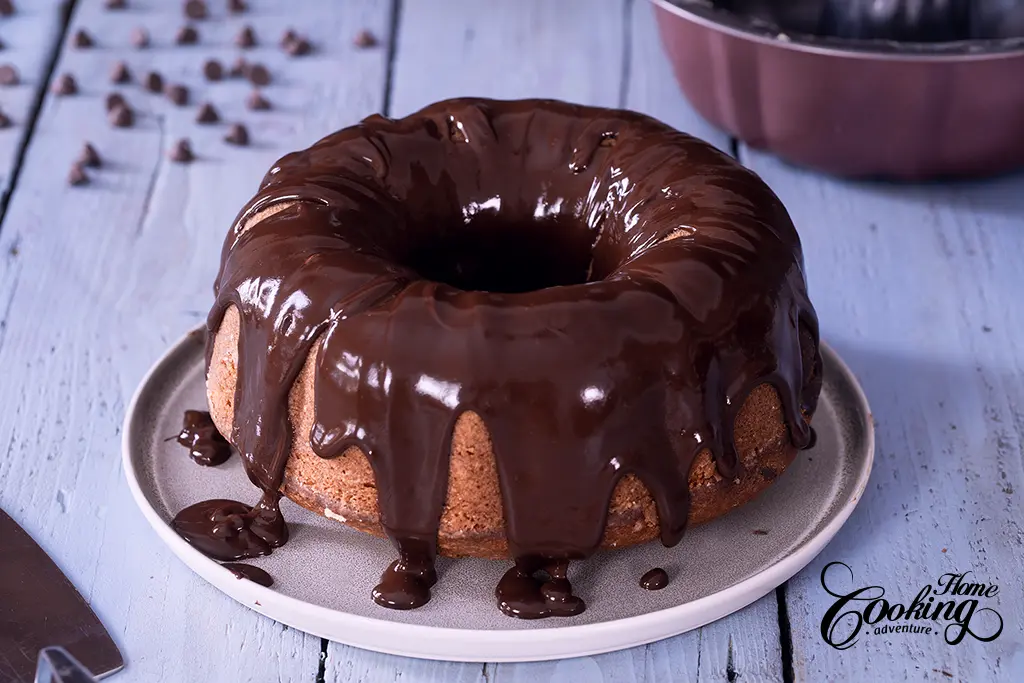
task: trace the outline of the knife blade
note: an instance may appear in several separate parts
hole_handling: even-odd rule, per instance
[[[72,584],[38,544],[13,520],[0,509],[0,680],[4,683],[32,683],[39,651],[48,646],[62,646],[97,677],[115,672],[123,667],[123,659],[115,644],[97,617]]]

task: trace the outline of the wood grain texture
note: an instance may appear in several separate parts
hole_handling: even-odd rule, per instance
[[[6,205],[14,175],[33,121],[41,92],[46,86],[48,70],[59,44],[64,24],[66,0],[32,0],[16,4],[16,13],[8,17],[0,17],[0,42],[4,46],[0,53],[0,64],[13,66],[19,74],[19,84],[14,86],[0,86],[0,110],[11,119],[11,127],[0,130],[0,208]]]
[[[48,95],[0,236],[0,391],[5,409],[0,412],[0,504],[42,544],[94,607],[126,655],[125,681],[313,681],[319,667],[320,640],[285,627],[240,606],[199,579],[166,549],[136,510],[120,469],[120,427],[127,401],[147,368],[171,342],[206,316],[222,240],[233,217],[275,159],[381,107],[386,63],[385,50],[356,51],[350,39],[361,28],[386,31],[388,9],[372,1],[251,2],[251,13],[226,19],[222,3],[211,3],[213,18],[199,23],[200,46],[172,47],[173,33],[184,23],[179,2],[133,0],[126,12],[104,12],[102,0],[82,0],[72,23],[87,28],[99,42],[93,50],[64,50],[55,73],[73,73],[82,93],[71,98]],[[197,127],[193,121],[197,106],[180,108],[133,85],[121,89],[139,114],[135,129],[111,129],[103,112],[109,69],[116,59],[126,59],[136,74],[155,67],[170,81],[189,85],[194,102],[213,100],[226,121],[243,120],[254,139],[250,148],[231,148],[221,141],[227,126]],[[252,23],[262,44],[246,56],[269,66],[275,82],[265,90],[275,109],[253,114],[242,106],[249,87],[238,81],[208,84],[200,77],[202,62],[213,54],[229,62],[237,53],[231,40],[243,23]],[[92,142],[106,162],[87,187],[67,187],[65,174],[86,139]],[[287,59],[275,44],[288,24],[310,35],[317,51],[301,60]],[[172,164],[165,155],[173,140],[190,136],[199,159],[191,165]],[[134,26],[147,26],[154,42],[146,51],[130,48],[129,35]]]
[[[729,140],[695,116],[675,86],[658,44],[649,3],[616,0],[561,2],[539,0],[495,5],[464,0],[404,0],[399,19],[391,99],[393,115],[404,115],[439,99],[469,95],[502,98],[551,97],[604,106],[624,104],[651,114],[727,148]],[[478,665],[426,662],[366,652],[330,642],[325,681],[399,680],[417,682],[485,680],[490,683],[576,682],[733,681],[782,681],[782,672],[776,602],[774,592],[744,610],[702,629],[657,643],[620,652],[553,662]]]
[[[877,456],[869,488],[846,527],[811,565],[789,582],[788,599],[797,681],[872,680],[996,681],[1024,680],[1024,606],[1020,601],[1024,563],[1021,496],[1024,491],[1024,309],[1019,300],[1024,278],[1019,259],[1024,250],[1024,175],[972,183],[905,186],[836,180],[791,167],[765,154],[745,151],[743,159],[775,189],[790,210],[803,239],[811,295],[820,317],[822,333],[862,380],[877,426]],[[960,645],[948,646],[940,636],[864,634],[853,648],[839,653],[825,644],[819,634],[821,618],[831,602],[818,580],[823,565],[839,559],[852,567],[855,579],[844,586],[883,585],[888,599],[909,603],[920,588],[947,572],[973,571],[975,580],[1000,584],[997,606],[1006,627],[995,642],[981,643],[969,637]]]

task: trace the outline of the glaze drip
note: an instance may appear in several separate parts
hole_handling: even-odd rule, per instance
[[[535,619],[556,616],[565,617],[574,616],[586,610],[585,602],[573,594],[571,584],[567,577],[568,561],[548,562],[543,558],[534,556],[516,559],[515,566],[507,571],[500,581],[495,592],[499,608],[505,615],[525,619]]]
[[[308,437],[316,454],[331,459],[356,446],[365,453],[376,478],[381,524],[400,554],[372,594],[380,605],[409,609],[429,600],[454,422],[465,410],[479,413],[493,441],[509,546],[516,563],[497,590],[504,612],[534,617],[536,600],[549,615],[577,613],[585,608],[565,578],[566,560],[587,558],[600,544],[612,491],[622,475],[635,473],[655,499],[664,544],[681,539],[689,508],[688,473],[696,455],[707,448],[723,476],[734,477],[740,466],[731,430],[748,392],[766,382],[777,388],[794,445],[805,446],[820,384],[816,317],[807,299],[798,237],[781,203],[755,175],[712,147],[642,115],[545,101],[451,100],[396,121],[375,116],[278,161],[227,237],[209,321],[208,358],[222,317],[231,305],[241,314],[233,438],[252,482],[264,492],[260,528],[210,545],[213,552],[249,544],[270,523],[284,529],[276,505],[292,438],[288,418],[288,394],[310,352],[315,353],[314,426]],[[219,506],[207,505],[186,517],[210,529]],[[550,243],[547,251],[517,248],[537,234]],[[440,244],[447,247],[424,260],[422,252]],[[534,578],[546,566],[551,580]]]
[[[230,443],[217,431],[209,412],[188,410],[184,413],[182,430],[176,438],[178,443],[189,449],[189,454],[192,460],[201,466],[216,466],[224,463],[231,455]]]
[[[273,579],[269,573],[257,567],[242,563],[225,563],[221,565],[227,569],[238,579],[246,579],[265,587],[269,587],[273,585]]]
[[[667,572],[660,567],[656,567],[643,574],[638,583],[643,589],[653,591],[661,590],[667,586],[669,581]]]

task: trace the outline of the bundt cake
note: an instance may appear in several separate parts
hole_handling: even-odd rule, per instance
[[[707,521],[751,499],[782,472],[811,437],[810,423],[822,381],[816,316],[806,294],[799,238],[783,205],[757,176],[711,146],[641,114],[555,102],[462,99],[440,102],[399,120],[373,116],[278,161],[226,238],[208,326],[207,389],[213,422],[238,450],[262,498],[255,508],[214,500],[178,531],[213,556],[226,560],[265,554],[288,538],[278,507],[279,495],[359,530],[391,537],[399,555],[372,593],[381,605],[407,609],[428,601],[435,554],[515,560],[497,592],[501,610],[521,618],[581,612],[565,574],[565,565],[602,547],[628,546],[658,537],[668,546],[678,542],[686,525]]]

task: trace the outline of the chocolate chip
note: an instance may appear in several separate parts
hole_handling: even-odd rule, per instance
[[[146,74],[144,82],[144,87],[149,91],[155,93],[161,93],[164,88],[164,82],[162,77],[158,72],[152,71]]]
[[[12,124],[12,120],[4,112],[0,111],[0,129],[9,128]]]
[[[201,0],[188,0],[184,5],[183,10],[186,16],[193,19],[205,19],[207,16],[207,5]]]
[[[150,39],[148,31],[145,28],[137,27],[132,30],[130,39],[133,46],[140,49],[148,47],[150,43]]]
[[[248,67],[246,75],[252,84],[259,86],[264,86],[269,84],[271,80],[269,71],[261,64],[253,64]]]
[[[60,76],[54,84],[52,90],[56,95],[65,96],[77,94],[78,90],[77,83],[72,75],[65,73]]]
[[[354,37],[354,45],[359,48],[364,49],[374,47],[378,45],[378,41],[375,35],[367,29],[363,29]]]
[[[121,128],[127,128],[133,126],[134,122],[134,112],[126,103],[115,107],[109,114],[108,119],[113,126]]]
[[[99,168],[102,164],[101,158],[96,150],[90,143],[86,142],[79,156],[77,163],[83,166],[97,168]]]
[[[300,56],[308,54],[311,50],[311,44],[305,38],[299,37],[289,43],[285,48],[287,53],[292,56]]]
[[[68,183],[73,186],[81,186],[89,183],[89,178],[85,171],[84,167],[78,163],[72,164],[72,166],[68,176]]]
[[[183,106],[187,104],[189,99],[189,91],[186,86],[179,84],[173,84],[168,87],[166,91],[166,95],[171,102],[178,106]]]
[[[213,105],[207,102],[202,105],[199,110],[196,117],[196,122],[201,124],[218,122],[220,119],[219,115]]]
[[[179,29],[175,37],[175,43],[178,45],[189,45],[196,44],[198,40],[198,31],[190,25],[186,25]]]
[[[204,77],[209,81],[220,81],[223,77],[223,68],[220,62],[214,59],[210,59],[205,62],[203,68]]]
[[[106,9],[116,10],[120,9],[124,9],[128,6],[126,0],[106,0],[105,5]]]
[[[224,137],[224,141],[230,144],[240,146],[245,146],[249,144],[249,135],[245,126],[239,123],[231,124],[228,134]]]
[[[229,70],[229,76],[234,77],[245,77],[248,71],[249,65],[243,57],[238,57],[233,63]]]
[[[83,29],[79,29],[73,36],[73,43],[76,48],[89,48],[94,46],[94,42],[91,36]]]
[[[292,28],[288,28],[282,35],[279,43],[282,49],[287,49],[288,45],[298,39],[298,35]]]
[[[246,105],[249,110],[260,111],[269,110],[271,106],[270,102],[265,98],[259,90],[253,90],[248,97],[246,101]]]
[[[235,38],[235,43],[238,47],[245,48],[250,48],[256,46],[256,39],[254,31],[250,25],[245,25]]]
[[[195,157],[188,139],[179,139],[169,152],[169,156],[172,161],[180,163],[188,163],[194,160]]]
[[[126,63],[122,61],[118,61],[114,66],[111,72],[111,82],[121,84],[129,82],[131,79],[131,73]]]
[[[107,95],[105,102],[105,108],[108,113],[119,107],[128,107],[127,103],[123,96],[120,93],[114,92]]]
[[[14,14],[15,10],[13,2],[10,0],[0,0],[0,16],[10,16]]]
[[[227,7],[229,12],[236,14],[246,12],[248,9],[247,4],[242,0],[228,0]]]
[[[0,85],[5,86],[11,86],[19,84],[19,76],[17,70],[12,65],[7,64],[3,65],[0,65]]]

